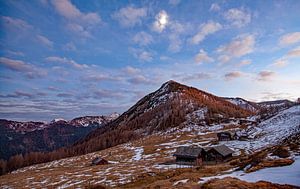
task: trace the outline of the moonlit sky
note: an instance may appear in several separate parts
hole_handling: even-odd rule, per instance
[[[219,96],[240,97],[254,101],[285,99],[294,100],[300,96],[300,0],[263,1],[259,0],[239,1],[170,0],[162,1],[127,1],[101,0],[97,1],[69,0],[37,0],[28,1],[0,0],[0,118],[19,120],[41,120],[48,121],[54,118],[70,119],[79,116],[108,114],[115,111],[121,113],[126,110],[142,97],[160,87],[162,83],[172,79],[187,85],[193,86]]]

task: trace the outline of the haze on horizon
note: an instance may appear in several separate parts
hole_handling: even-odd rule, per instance
[[[0,110],[0,118],[19,120],[49,120],[60,117],[70,119],[79,116],[109,114],[113,112],[123,113],[140,98],[158,88],[166,81],[172,79],[181,83],[207,91],[217,96],[240,97],[253,101],[284,99],[294,100],[300,96],[300,1],[295,0],[285,1],[258,1],[195,1],[172,0],[166,1],[99,1],[59,0],[8,1],[0,0]]]

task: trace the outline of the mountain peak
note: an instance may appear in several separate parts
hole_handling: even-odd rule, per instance
[[[173,80],[170,80],[166,82],[161,86],[172,85],[183,85],[181,84],[180,83]]]
[[[188,87],[184,85],[173,80],[170,80],[168,81],[163,84],[162,85],[159,90],[158,90],[160,94],[162,94],[166,92],[170,92],[179,91],[177,90],[182,89]]]

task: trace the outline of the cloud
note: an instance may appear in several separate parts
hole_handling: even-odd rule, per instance
[[[144,31],[138,33],[133,37],[133,41],[138,44],[142,46],[146,46],[152,43],[153,41],[153,37],[149,34],[145,32],[142,32]]]
[[[257,76],[257,80],[262,81],[267,81],[271,79],[275,76],[275,72],[269,71],[263,71],[259,72]]]
[[[175,6],[179,4],[181,0],[169,0],[168,4],[169,3],[171,5]]]
[[[57,12],[61,15],[67,19],[72,20],[76,20],[82,22],[84,22],[90,25],[97,24],[101,22],[101,20],[100,16],[96,13],[83,13],[74,5],[68,0],[53,0],[52,2]]]
[[[247,59],[241,61],[237,64],[240,66],[243,66],[248,65],[252,63],[251,60]]]
[[[288,63],[288,61],[286,59],[282,58],[283,59],[279,59],[275,61],[272,65],[278,67],[283,67],[287,65]]]
[[[0,64],[6,67],[11,70],[21,72],[26,72],[31,70],[32,68],[32,66],[31,65],[24,62],[20,60],[16,60],[3,57],[0,57]]]
[[[147,9],[145,8],[136,8],[132,6],[129,6],[122,8],[118,11],[112,14],[112,18],[113,18],[118,21],[121,26],[126,27],[132,27],[138,24],[141,24],[142,22],[142,18],[146,17],[147,15]]]
[[[47,72],[36,67],[32,65],[21,60],[17,60],[11,59],[4,57],[0,57],[0,65],[4,66],[9,69],[13,71],[24,73],[27,78],[32,79],[45,76],[46,74],[47,76]]]
[[[168,24],[169,20],[169,17],[166,11],[165,10],[162,10],[155,16],[155,20],[152,25],[152,29],[157,32],[160,33],[165,29]]]
[[[172,58],[168,56],[162,55],[161,57],[160,55],[160,60],[163,61],[169,61],[174,60]]]
[[[16,91],[10,94],[2,95],[1,93],[0,96],[2,98],[21,98],[25,97],[31,99],[35,98],[39,96],[47,96],[48,94],[44,92],[41,92],[31,93],[20,90],[16,90]]]
[[[224,75],[225,80],[229,81],[230,80],[241,77],[243,74],[242,72],[238,71],[231,71],[233,72],[229,72]]]
[[[152,61],[153,57],[153,56],[150,52],[144,51],[141,52],[141,53],[137,55],[137,58],[142,61],[147,61],[148,62]]]
[[[141,49],[130,48],[129,50],[133,55],[135,58],[142,62],[151,62],[153,59],[153,55],[152,53],[145,50]]]
[[[151,84],[155,83],[151,80],[142,75],[137,75],[133,76],[134,77],[128,79],[127,81],[132,84]]]
[[[66,25],[66,28],[79,36],[83,37],[84,38],[91,38],[92,36],[91,32],[88,30],[83,26],[79,24],[75,23],[70,23]]]
[[[21,30],[29,30],[33,29],[33,26],[29,24],[25,21],[21,19],[9,17],[7,16],[1,16],[1,19],[3,24],[2,26],[7,28],[10,29],[16,30],[14,29]]]
[[[169,43],[168,50],[171,52],[179,52],[181,49],[182,44],[182,40],[181,40],[179,35],[174,34],[170,34],[172,35],[169,35],[170,45]]]
[[[38,36],[36,37],[39,42],[40,42],[44,45],[50,48],[54,47],[53,46],[53,42],[44,36],[40,35],[36,35]]]
[[[300,32],[295,32],[293,33],[289,33],[284,35],[280,37],[279,41],[279,45],[284,46],[290,45],[293,44],[300,42]]]
[[[210,11],[216,12],[220,10],[221,9],[219,5],[217,3],[213,3],[212,5],[211,3]]]
[[[35,96],[32,94],[27,92],[21,91],[17,90],[19,91],[15,91],[13,94],[1,95],[0,96],[3,98],[20,98],[24,97],[28,98],[32,98]]]
[[[214,60],[214,59],[208,56],[206,52],[202,49],[201,48],[199,52],[195,57],[195,59],[194,57],[195,62],[200,64],[204,62],[208,62],[207,63],[215,61]]]
[[[202,80],[211,78],[211,75],[206,73],[196,73],[192,74],[185,74],[178,77],[182,77],[181,80],[183,81],[187,81]]]
[[[218,57],[218,61],[222,62],[220,63],[225,63],[231,60],[231,57],[227,55],[222,55]]]
[[[51,86],[47,87],[48,90],[53,91],[59,91],[59,89],[58,88],[53,86]]]
[[[297,47],[289,51],[286,56],[290,58],[293,57],[300,57],[300,46]]]
[[[265,95],[261,98],[266,101],[275,100],[291,99],[294,99],[294,96],[289,93],[277,92],[276,93],[272,92],[264,92],[260,94]]]
[[[170,33],[168,36],[170,42],[168,48],[168,50],[175,53],[175,52],[179,52],[181,50],[183,42],[182,41],[184,37],[182,36],[190,26],[188,23],[183,24],[177,21],[172,21],[170,22],[169,23]]]
[[[117,99],[124,97],[122,93],[115,91],[109,90],[99,89],[93,92],[94,96],[94,98],[98,99],[101,98],[99,99],[106,98],[119,98]]]
[[[65,44],[63,47],[64,50],[69,51],[77,51],[77,49],[74,43],[72,42],[68,42],[70,43]]]
[[[73,97],[75,95],[71,93],[59,93],[55,96],[65,98]]]
[[[26,34],[27,35],[21,37],[30,37],[32,36],[28,36],[33,34],[35,39],[39,42],[48,47],[51,48],[53,47],[53,42],[44,36],[39,34],[36,35],[37,32],[32,25],[29,24],[25,21],[21,19],[12,18],[12,17],[3,16],[2,15],[1,20],[3,23],[4,24],[0,25],[7,29],[12,30],[15,32],[20,33],[20,31],[24,31],[23,32],[22,34]]]
[[[289,60],[293,58],[300,57],[300,46],[297,47],[291,50],[283,56],[280,58],[276,60],[275,60],[273,64],[271,64],[271,66],[280,67],[284,67],[288,65],[289,64]]]
[[[250,34],[248,35],[242,35],[237,37],[232,41],[228,44],[221,46],[217,49],[217,52],[221,54],[221,58],[223,56],[227,56],[226,62],[230,61],[233,58],[237,58],[241,57],[245,55],[253,52],[255,43],[255,39],[254,35],[250,35]]]
[[[22,56],[22,58],[25,54],[23,52],[17,51],[6,50],[7,53],[14,56]]]
[[[198,44],[206,38],[206,36],[214,33],[222,29],[222,25],[217,22],[209,21],[208,22],[201,25],[200,24],[199,31],[199,32],[189,40],[193,44]]]
[[[92,36],[91,31],[94,27],[98,26],[101,22],[101,20],[100,16],[96,13],[84,13],[82,12],[74,5],[68,0],[55,0],[51,1],[56,11],[68,21],[68,24],[66,24],[67,29],[80,36],[86,38],[88,38]]]
[[[74,67],[75,68],[81,69],[86,68],[88,68],[88,65],[84,64],[79,64],[73,60],[72,59],[68,59],[64,57],[52,56],[45,58],[46,61],[51,62],[60,63],[70,65]]]
[[[233,8],[224,13],[224,17],[227,21],[231,22],[231,25],[239,28],[244,26],[250,23],[251,21],[251,14],[242,8]]]
[[[82,81],[87,82],[93,82],[108,81],[118,81],[121,79],[117,77],[116,77],[106,74],[99,74],[95,75],[89,75],[82,78]]]
[[[140,69],[129,66],[128,66],[124,68],[123,67],[122,71],[127,74],[129,75],[136,74],[140,73],[142,71]]]

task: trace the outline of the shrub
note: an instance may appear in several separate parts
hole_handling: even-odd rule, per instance
[[[271,154],[277,156],[281,158],[286,158],[290,156],[290,153],[287,148],[283,147],[284,146],[279,146],[279,147],[275,149],[275,151]]]

